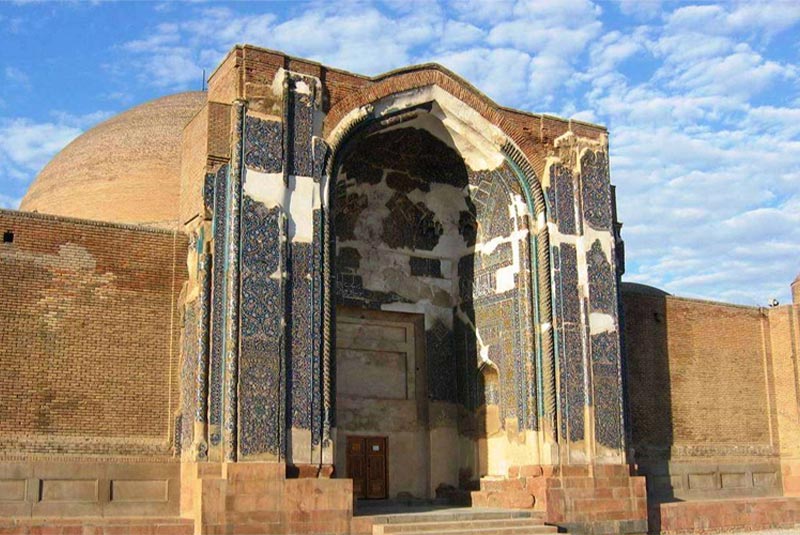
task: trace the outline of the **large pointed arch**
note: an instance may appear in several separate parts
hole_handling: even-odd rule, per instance
[[[481,140],[510,168],[524,195],[530,220],[530,264],[536,268],[530,282],[533,289],[532,305],[536,338],[537,394],[537,412],[548,442],[557,442],[556,357],[553,323],[549,232],[547,224],[547,201],[533,164],[525,153],[531,154],[532,137],[509,120],[500,107],[467,83],[439,66],[421,66],[387,74],[373,85],[338,102],[327,114],[324,125],[325,141],[329,148],[324,173],[328,180],[323,218],[323,360],[322,365],[324,426],[325,436],[329,436],[333,402],[332,370],[334,309],[333,302],[333,239],[330,220],[333,196],[331,192],[341,159],[349,141],[366,129],[386,127],[405,121],[410,115],[422,110],[429,110],[435,102],[442,110],[450,127],[469,144],[471,140]]]

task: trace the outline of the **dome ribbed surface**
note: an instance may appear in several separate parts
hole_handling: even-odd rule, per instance
[[[20,210],[112,222],[143,224],[171,228],[177,226],[180,195],[180,167],[182,132],[189,121],[206,103],[206,92],[186,92],[159,98],[142,104],[111,118],[87,131],[75,139],[50,161],[35,179],[21,203]]]

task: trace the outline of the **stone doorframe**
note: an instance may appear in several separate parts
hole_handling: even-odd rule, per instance
[[[557,454],[558,430],[555,341],[553,326],[552,290],[553,284],[550,262],[550,241],[547,220],[547,200],[533,167],[509,135],[486,119],[474,108],[436,84],[421,87],[399,88],[371,101],[353,107],[342,115],[326,136],[327,151],[323,176],[328,185],[324,192],[322,240],[323,288],[322,324],[323,440],[329,441],[333,422],[334,400],[332,370],[335,349],[333,331],[335,325],[334,278],[335,237],[332,232],[334,212],[333,207],[336,178],[349,143],[367,130],[378,130],[404,121],[418,113],[428,111],[434,103],[451,113],[459,127],[468,129],[469,135],[492,147],[511,171],[523,192],[528,212],[529,228],[533,230],[529,235],[530,264],[537,274],[531,277],[532,303],[535,336],[536,398],[537,419],[543,434],[543,443],[539,446],[545,457],[542,462],[553,463]],[[327,115],[335,117],[343,112],[334,108]],[[369,94],[380,93],[376,89]]]

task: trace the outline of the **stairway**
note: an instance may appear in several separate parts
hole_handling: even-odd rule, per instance
[[[384,515],[373,519],[372,535],[532,535],[558,533],[558,528],[545,525],[541,514],[529,511],[507,510],[452,509],[436,512],[413,514]]]

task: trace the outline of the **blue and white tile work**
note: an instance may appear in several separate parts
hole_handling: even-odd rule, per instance
[[[553,256],[553,294],[554,318],[560,379],[561,435],[568,440],[562,442],[562,447],[570,462],[587,462],[594,454],[599,461],[617,462],[623,458],[622,409],[615,243],[608,169],[607,141],[583,139],[569,132],[556,140],[556,152],[546,163],[548,215]],[[584,417],[586,405],[593,412],[594,430],[587,429]],[[593,450],[587,445],[593,437],[598,445]]]
[[[225,324],[226,311],[225,296],[225,257],[228,179],[229,165],[222,165],[215,175],[213,211],[213,233],[211,309],[211,343],[208,376],[208,393],[209,454],[218,454],[222,440],[222,412]]]
[[[543,337],[552,331],[555,342],[555,366],[560,443],[569,462],[619,458],[623,447],[614,237],[605,140],[587,140],[569,133],[559,138],[545,164],[539,200],[532,200],[529,180],[540,180],[520,167],[500,140],[494,148],[499,157],[465,156],[442,133],[423,121],[371,130],[352,139],[333,178],[325,176],[330,148],[317,136],[321,130],[321,84],[314,77],[281,71],[282,83],[274,83],[275,101],[283,102],[282,117],[247,110],[243,103],[239,134],[233,138],[234,160],[205,182],[205,205],[214,214],[212,264],[209,280],[208,437],[210,457],[285,461],[288,465],[331,464],[324,426],[334,414],[329,390],[335,387],[335,369],[324,371],[323,327],[326,317],[323,275],[334,279],[331,305],[419,315],[424,323],[426,398],[436,409],[437,425],[451,425],[463,438],[492,433],[489,447],[518,452],[535,446],[533,437],[554,425],[553,408],[544,413]],[[196,382],[195,407],[182,407],[181,443],[199,441],[185,424],[187,409],[201,417],[201,384]],[[324,264],[326,231],[336,236],[328,270]],[[541,256],[549,257],[552,288],[538,269]],[[542,294],[552,293],[552,316],[542,317]],[[447,405],[468,410],[470,424],[448,412]],[[191,333],[196,345],[185,350],[202,355],[202,333]],[[549,246],[539,250],[542,232],[550,236]],[[200,325],[201,306],[188,312]],[[587,445],[595,437],[599,448]]]
[[[283,398],[285,391],[282,350],[284,337],[283,326],[284,305],[283,292],[283,260],[282,256],[283,216],[278,206],[268,207],[244,194],[242,220],[241,344],[239,376],[240,383],[239,454],[244,459],[255,456],[279,457],[283,432]]]
[[[322,419],[320,367],[322,206],[321,175],[327,150],[325,145],[315,141],[314,135],[319,125],[319,81],[312,77],[281,71],[285,84],[274,84],[289,92],[279,99],[287,104],[282,120],[253,113],[248,114],[245,121],[242,197],[241,337],[239,399],[239,453],[242,459],[274,459],[297,465],[319,463]]]

